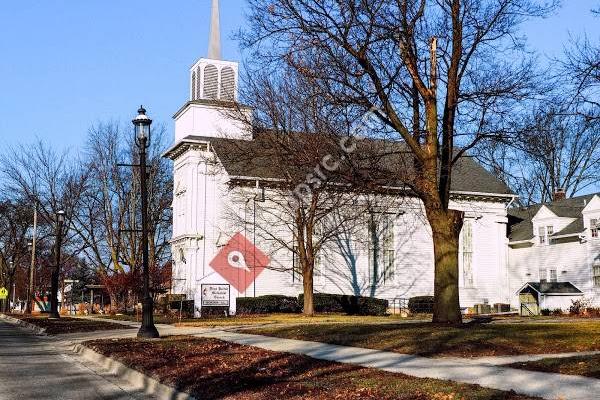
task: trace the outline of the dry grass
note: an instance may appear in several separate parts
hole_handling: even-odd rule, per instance
[[[591,356],[585,356],[565,358],[542,359],[538,361],[523,363],[516,363],[507,366],[514,368],[545,372],[549,372],[572,375],[579,375],[593,378],[600,379],[600,355],[593,355]]]
[[[17,314],[12,314],[11,317],[16,318],[35,325],[45,329],[45,332],[49,334],[60,334],[97,331],[104,330],[131,329],[130,327],[110,322],[105,322],[95,321],[78,318],[62,317],[59,319],[50,319],[46,316],[37,316]]]
[[[600,321],[581,321],[565,323],[516,323],[479,324],[456,326],[437,325],[430,323],[415,323],[379,325],[359,324],[350,325],[342,324],[328,324],[279,327],[262,327],[249,331],[253,333],[295,339],[329,343],[435,357],[444,356],[477,357],[482,356],[532,354],[556,353],[600,350]]]
[[[154,319],[155,323],[168,324],[174,324],[178,326],[193,327],[241,326],[283,324],[295,324],[299,325],[312,324],[322,324],[335,323],[342,324],[373,323],[377,324],[384,323],[395,323],[403,321],[426,320],[432,319],[430,315],[418,315],[407,318],[402,318],[396,315],[386,316],[350,316],[343,314],[338,314],[329,313],[325,314],[317,314],[313,316],[305,316],[301,314],[277,314],[255,315],[243,315],[228,317],[211,317],[188,319],[182,319],[181,324],[177,317],[159,315],[155,315]],[[126,321],[131,321],[140,322],[142,316],[130,315],[94,315],[94,317]]]

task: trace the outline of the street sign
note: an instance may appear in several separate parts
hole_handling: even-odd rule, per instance
[[[8,296],[8,291],[5,287],[1,287],[0,290],[0,300],[5,300]]]
[[[229,307],[230,303],[230,285],[226,284],[201,284],[201,307]]]

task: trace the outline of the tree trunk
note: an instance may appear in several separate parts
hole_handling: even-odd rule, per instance
[[[459,237],[462,226],[462,212],[454,210],[441,211],[437,209],[426,212],[432,229],[435,263],[434,292],[434,307],[433,322],[440,323],[453,323],[458,324],[462,322],[462,316],[460,310],[458,281],[459,277]]]
[[[303,314],[310,316],[314,315],[314,299],[313,276],[313,268],[305,267],[303,273],[303,295],[304,299],[303,310]]]

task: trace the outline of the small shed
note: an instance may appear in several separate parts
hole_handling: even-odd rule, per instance
[[[540,315],[540,310],[547,309],[553,310],[560,309],[567,312],[573,300],[578,300],[583,296],[583,292],[570,282],[528,282],[520,288],[518,292],[520,304],[520,314],[523,316]]]

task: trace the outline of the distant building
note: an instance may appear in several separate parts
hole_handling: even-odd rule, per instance
[[[509,235],[509,257],[510,291],[514,294],[512,303],[517,303],[517,292],[526,282],[549,283],[571,283],[576,289],[571,290],[561,301],[558,297],[552,302],[547,302],[546,308],[568,308],[571,299],[566,299],[578,290],[596,306],[600,305],[600,194],[593,194],[565,199],[563,193],[559,192],[556,200],[548,203],[538,204],[525,208],[510,208],[509,213],[510,226]]]

